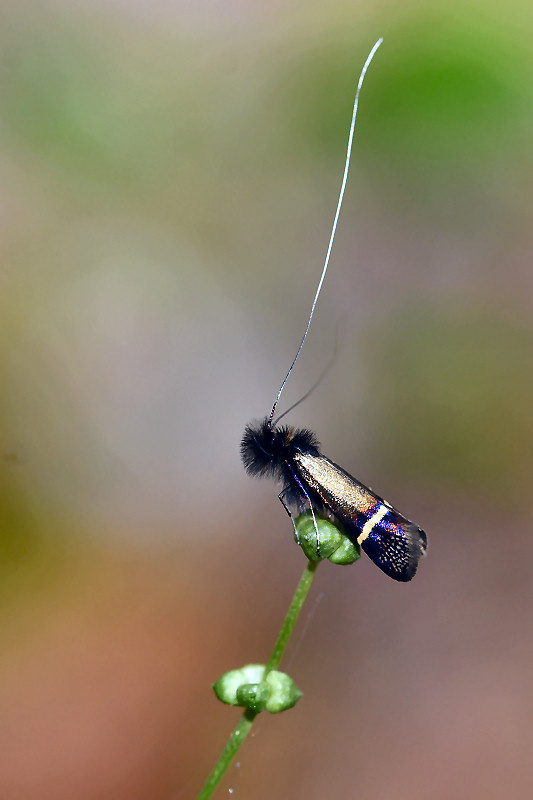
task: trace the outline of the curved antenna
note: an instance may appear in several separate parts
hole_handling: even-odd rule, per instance
[[[355,96],[344,171],[339,197],[326,256],[324,265],[313,302],[305,331],[295,356],[283,381],[277,395],[268,419],[268,426],[272,427],[272,421],[283,390],[300,354],[308,334],[317,302],[327,270],[340,212],[347,180],[359,100],[359,96],[366,73],[375,53],[383,41],[382,36],[374,45],[366,59],[359,78]]]
[[[276,428],[281,419],[283,418],[295,408],[306,400],[324,379],[329,372],[333,365],[336,357],[338,344],[338,334],[339,322],[336,327],[334,345],[333,351],[326,365],[323,369],[319,376],[307,392],[295,402],[272,422],[272,426]]]

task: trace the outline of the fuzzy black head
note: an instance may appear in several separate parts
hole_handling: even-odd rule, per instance
[[[286,464],[291,461],[295,452],[303,452],[318,456],[320,445],[316,437],[309,429],[296,429],[286,426],[272,427],[267,416],[262,421],[251,423],[246,426],[240,447],[242,461],[247,472],[254,476],[263,476],[276,478],[287,482],[287,472],[292,475]]]

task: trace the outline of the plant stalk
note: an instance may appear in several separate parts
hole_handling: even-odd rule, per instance
[[[311,586],[319,562],[308,561],[294,594],[280,631],[279,635],[265,669],[264,678],[271,671],[277,669],[285,650]],[[197,800],[208,800],[212,795],[221,779],[229,767],[251,728],[257,713],[246,709],[230,736],[227,743],[199,795]]]

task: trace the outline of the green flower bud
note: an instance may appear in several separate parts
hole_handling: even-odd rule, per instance
[[[310,512],[306,512],[298,516],[295,522],[295,526],[298,536],[300,546],[309,560],[318,561],[324,558],[328,558],[341,544],[341,533],[331,521],[319,515],[315,514],[317,526],[315,529],[314,519]],[[317,541],[317,528],[318,530],[318,544]],[[298,541],[295,532],[295,540]]]
[[[328,518],[315,513],[316,529],[312,513],[308,511],[298,516],[295,522],[296,531],[294,538],[299,544],[309,560],[316,561],[327,558],[334,564],[350,564],[357,560],[360,556],[359,546],[347,537],[340,523],[334,523]],[[317,542],[317,528],[318,530],[318,545]]]
[[[343,533],[341,545],[328,557],[330,562],[337,565],[349,565],[360,559],[361,555],[360,548],[357,542],[353,542]]]
[[[287,673],[283,673],[272,669],[267,675],[264,682],[269,686],[270,694],[265,705],[266,710],[272,713],[278,713],[293,707],[301,697],[302,693]]]
[[[264,709],[270,697],[271,690],[266,680],[259,683],[242,684],[237,690],[236,694],[237,704],[257,713]]]
[[[213,685],[213,689],[217,697],[221,702],[232,705],[241,705],[237,698],[237,692],[240,687],[244,685],[255,684],[261,683],[265,669],[265,665],[259,664],[249,664],[239,669],[231,670],[227,672],[216,681]]]
[[[271,713],[278,713],[294,706],[303,694],[287,674],[274,670],[270,671],[264,680],[265,665],[257,664],[250,664],[240,669],[232,670],[224,674],[213,686],[217,698],[227,704],[245,707],[257,713],[265,709]]]

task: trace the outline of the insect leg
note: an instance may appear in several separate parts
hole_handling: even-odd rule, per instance
[[[299,534],[295,525],[294,519],[291,511],[284,499],[284,495],[290,490],[291,486],[287,486],[279,493],[278,497],[284,508],[291,520],[293,526],[296,539],[297,543],[300,544]]]
[[[301,482],[297,475],[291,467],[289,463],[288,466],[292,473],[294,479],[303,495],[307,500],[312,517],[315,530],[317,547],[317,555],[320,556],[320,548],[318,527],[312,503],[308,493]],[[298,543],[299,545],[299,537],[293,520],[293,525],[295,529]],[[292,520],[292,516],[282,500],[283,504],[288,512]],[[286,487],[281,494],[283,495],[289,487]]]

